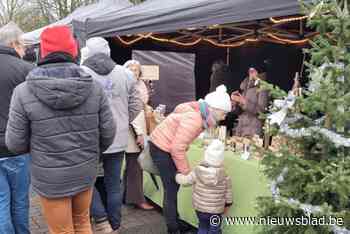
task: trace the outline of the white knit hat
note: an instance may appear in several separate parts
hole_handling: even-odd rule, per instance
[[[222,165],[224,160],[224,153],[225,147],[223,143],[219,140],[216,139],[212,141],[206,150],[204,156],[204,161],[210,165],[210,166],[214,166],[217,167]]]
[[[213,92],[206,95],[205,100],[210,107],[222,110],[227,112],[231,112],[232,108],[231,99],[228,93],[227,94],[227,89],[225,85],[221,85],[216,88],[216,91]]]
[[[109,57],[111,53],[110,48],[108,43],[104,38],[100,37],[95,37],[88,39],[86,42],[86,48],[88,48],[84,51],[86,54],[86,56],[84,57],[88,58],[96,54],[101,53],[105,54]]]

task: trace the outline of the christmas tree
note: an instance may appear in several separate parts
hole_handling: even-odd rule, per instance
[[[308,16],[308,26],[313,28],[319,33],[311,42],[311,48],[305,51],[311,58],[306,64],[308,68],[309,84],[303,91],[303,95],[298,97],[291,94],[274,107],[274,112],[269,117],[270,123],[274,125],[274,132],[290,141],[294,147],[284,146],[274,152],[267,150],[262,161],[264,172],[271,181],[271,187],[272,197],[260,197],[258,201],[260,217],[294,217],[294,225],[286,225],[285,220],[279,220],[281,225],[267,225],[263,227],[262,233],[290,233],[294,234],[305,233],[350,233],[350,135],[349,131],[350,119],[350,25],[349,6],[346,0],[325,0],[302,6]],[[269,87],[272,94],[277,96],[284,93],[276,89]],[[307,222],[301,223],[301,217],[309,217]],[[331,225],[317,225],[321,223]]]

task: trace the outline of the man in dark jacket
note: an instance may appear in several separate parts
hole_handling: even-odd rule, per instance
[[[27,81],[16,87],[11,101],[9,117],[6,134],[6,144],[11,151],[20,153],[30,151],[32,157],[31,164],[33,190],[39,194],[45,217],[51,233],[81,233],[92,234],[89,216],[89,209],[92,197],[92,190],[97,174],[97,168],[100,152],[104,151],[112,144],[116,129],[112,114],[107,97],[101,85],[95,81],[76,64],[78,52],[77,44],[69,28],[65,26],[56,26],[44,30],[41,35],[41,59],[37,68],[31,71],[27,78]]]
[[[6,146],[5,141],[5,134],[9,111],[10,102],[13,90],[18,85],[25,81],[25,78],[33,67],[32,65],[20,59],[25,55],[25,48],[20,39],[22,32],[17,25],[11,22],[0,29],[0,118],[0,233],[13,234],[25,234],[29,233],[29,198],[28,194],[30,181],[29,178],[29,167],[28,162],[29,158],[24,155],[11,153]],[[20,153],[28,153],[28,151],[24,151]]]

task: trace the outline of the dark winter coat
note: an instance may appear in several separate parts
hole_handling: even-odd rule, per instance
[[[77,65],[71,62],[64,56],[59,54],[48,59],[45,63],[33,70],[27,77],[27,81],[18,86],[14,91],[10,108],[9,120],[6,133],[6,143],[9,149],[16,153],[30,152],[32,157],[31,168],[33,189],[41,195],[50,198],[72,196],[90,188],[94,185],[100,152],[106,150],[113,141],[115,133],[115,125],[105,92],[99,83],[95,81]]]
[[[0,46],[0,72],[1,70],[0,79],[0,158],[12,156],[16,156],[16,154],[11,153],[8,149],[5,143],[5,135],[6,127],[8,119],[9,109],[11,99],[13,91],[15,87],[25,81],[25,79],[28,74],[34,67],[34,66],[22,60],[19,56],[14,49],[4,46]]]
[[[242,95],[247,101],[246,105],[241,106],[242,112],[239,116],[238,125],[235,132],[237,136],[250,137],[257,135],[262,135],[262,130],[263,124],[260,118],[260,114],[264,112],[268,106],[269,96],[268,92],[266,91],[259,90],[259,84],[255,84],[255,81],[251,81],[247,77],[241,84]]]

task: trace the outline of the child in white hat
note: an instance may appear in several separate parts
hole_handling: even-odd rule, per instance
[[[176,180],[179,185],[193,185],[193,205],[199,221],[199,226],[198,233],[221,233],[220,225],[218,226],[213,225],[210,221],[214,218],[221,220],[222,215],[232,204],[232,188],[231,179],[226,174],[223,166],[224,158],[224,144],[218,140],[213,140],[205,152],[204,156],[204,160],[187,175],[179,174],[176,175]]]

